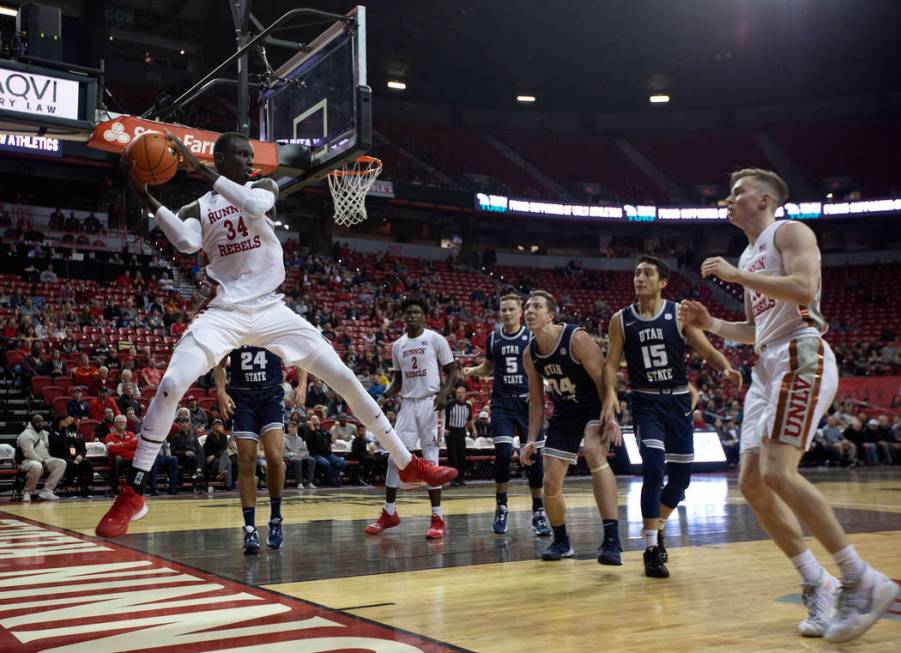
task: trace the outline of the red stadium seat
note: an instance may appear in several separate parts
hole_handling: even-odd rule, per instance
[[[58,386],[50,385],[43,388],[41,395],[45,403],[49,405],[52,405],[54,399],[64,395],[65,393],[64,389]]]
[[[54,379],[54,384],[64,389],[68,393],[70,392],[71,388],[74,384],[73,380],[69,377],[65,376],[59,376]]]
[[[44,388],[48,386],[53,385],[53,379],[48,376],[37,376],[32,377],[32,390],[33,394],[37,395],[41,394]]]
[[[54,398],[52,402],[52,410],[54,415],[67,415],[67,404],[72,398],[71,396],[65,395]]]
[[[85,442],[91,442],[95,440],[95,429],[100,423],[98,420],[86,419],[79,423],[78,428],[78,432],[82,437]]]
[[[214,407],[218,408],[218,398],[204,397],[198,399],[197,402],[199,407],[208,412]]]

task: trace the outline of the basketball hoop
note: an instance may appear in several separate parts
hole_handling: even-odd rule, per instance
[[[350,162],[343,164],[341,168],[335,169],[328,173],[328,182],[334,204],[334,219],[337,224],[343,226],[351,226],[364,221],[367,217],[365,205],[365,197],[383,168],[381,159],[368,156],[361,156]]]

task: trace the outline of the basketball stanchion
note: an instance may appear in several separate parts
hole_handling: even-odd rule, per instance
[[[364,221],[367,217],[365,202],[366,195],[382,170],[382,163],[380,159],[369,156],[361,156],[328,173],[328,182],[334,205],[334,221],[340,226],[351,226]]]

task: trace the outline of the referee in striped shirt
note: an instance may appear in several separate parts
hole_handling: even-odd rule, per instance
[[[455,391],[455,399],[446,406],[445,422],[447,429],[445,436],[447,449],[448,465],[458,470],[458,476],[450,485],[459,487],[465,485],[464,479],[466,454],[466,444],[465,440],[467,433],[474,431],[472,406],[466,399],[466,387],[458,386]]]

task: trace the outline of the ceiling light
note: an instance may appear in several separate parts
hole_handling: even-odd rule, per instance
[[[399,90],[406,90],[407,86],[405,82],[393,80],[389,80],[387,83],[388,88]]]
[[[661,104],[670,102],[670,96],[665,94],[656,94],[650,96],[649,99],[650,103],[661,103]]]
[[[4,6],[0,6],[0,15],[15,17],[17,16],[18,12],[16,8],[13,8]]]
[[[523,103],[533,103],[537,100],[535,96],[527,95],[518,95],[516,98],[517,101]]]
[[[181,55],[185,55],[185,52],[187,52],[183,49],[181,49],[179,53]]]
[[[114,40],[114,36],[112,35],[109,36],[109,41],[113,41]]]

